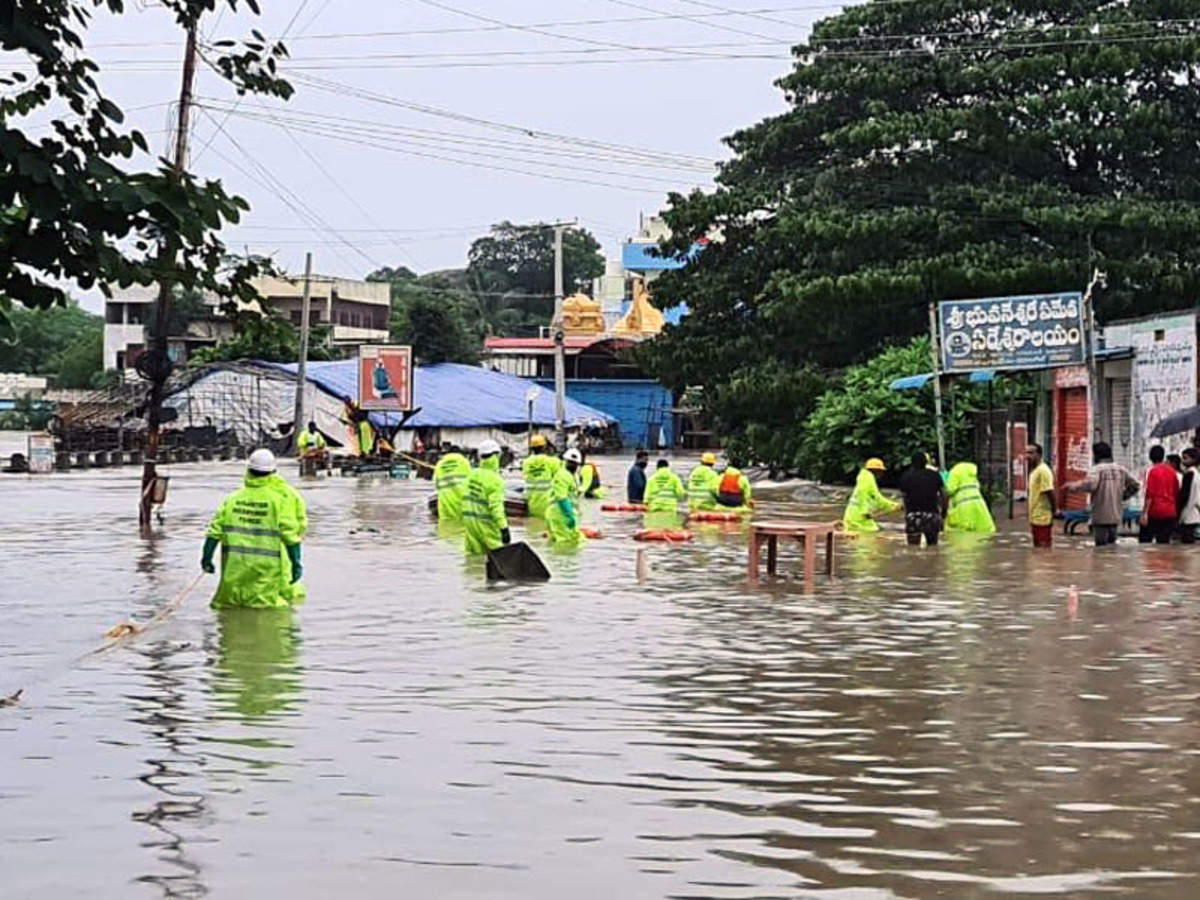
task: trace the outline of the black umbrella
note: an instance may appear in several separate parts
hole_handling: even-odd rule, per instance
[[[1174,412],[1159,422],[1151,432],[1151,437],[1164,437],[1200,428],[1200,405]]]

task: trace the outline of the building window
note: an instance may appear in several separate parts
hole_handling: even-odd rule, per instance
[[[122,324],[122,311],[123,305],[119,303],[107,303],[105,309],[105,320],[107,324]]]
[[[302,322],[302,310],[292,310],[291,313],[291,320],[293,324],[299,326]]]

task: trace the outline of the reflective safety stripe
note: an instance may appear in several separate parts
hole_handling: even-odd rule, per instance
[[[464,483],[467,477],[464,475],[442,475],[437,478],[437,487],[439,488],[452,486]]]
[[[281,537],[281,532],[277,529],[270,529],[235,526],[225,526],[225,533],[243,534],[255,536],[276,537]]]
[[[263,556],[279,559],[279,552],[278,548],[273,550],[264,548],[235,545],[226,545],[227,552],[237,554]]]
[[[951,499],[953,505],[957,506],[973,500],[982,500],[982,496],[979,487],[975,485],[966,485],[961,487],[952,494]]]

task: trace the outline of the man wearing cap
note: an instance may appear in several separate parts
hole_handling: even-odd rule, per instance
[[[580,492],[576,474],[582,462],[582,455],[578,449],[573,448],[566,451],[563,457],[563,465],[555,472],[552,482],[550,500],[545,517],[551,541],[557,546],[566,547],[576,546],[582,541],[583,536],[579,528],[579,500]]]
[[[218,545],[222,550],[220,583],[211,603],[213,608],[244,607],[286,607],[303,599],[301,553],[301,527],[296,515],[296,502],[278,485],[283,481],[275,475],[276,459],[268,449],[257,449],[250,455],[243,487],[227,496],[210,522],[203,549],[201,565],[204,572],[215,572],[214,555]]]
[[[535,434],[530,440],[530,454],[524,461],[522,466],[529,517],[544,519],[550,502],[550,494],[554,476],[561,464],[560,460],[549,454],[547,440],[543,435]]]
[[[880,513],[896,512],[902,505],[887,498],[880,492],[876,479],[876,473],[887,471],[883,461],[878,458],[870,458],[857,476],[855,488],[850,497],[844,513],[843,524],[846,531],[859,533],[876,532],[881,528],[873,516]]]
[[[716,456],[711,452],[706,452],[702,455],[700,464],[690,472],[687,485],[687,508],[689,513],[716,509],[718,505],[717,495],[720,478],[715,470]]]
[[[467,554],[482,554],[508,544],[511,539],[504,504],[504,483],[499,473],[501,448],[496,441],[487,438],[478,447],[479,465],[467,476],[463,504],[463,518],[465,534],[465,549]]]

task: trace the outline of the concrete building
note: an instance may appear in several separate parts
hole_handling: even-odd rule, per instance
[[[390,310],[390,290],[388,284],[314,276],[311,289],[311,324],[329,326],[332,343],[351,354],[360,344],[387,342]],[[115,289],[112,298],[105,303],[104,368],[130,369],[147,344],[147,329],[158,292],[156,286]],[[198,348],[213,345],[232,336],[232,326],[221,314],[217,297],[205,297],[205,303],[212,308],[212,316],[189,323],[187,334],[171,336],[168,344],[171,358],[182,363]],[[263,299],[263,306],[300,325],[303,292],[303,279],[259,278],[254,283]]]

